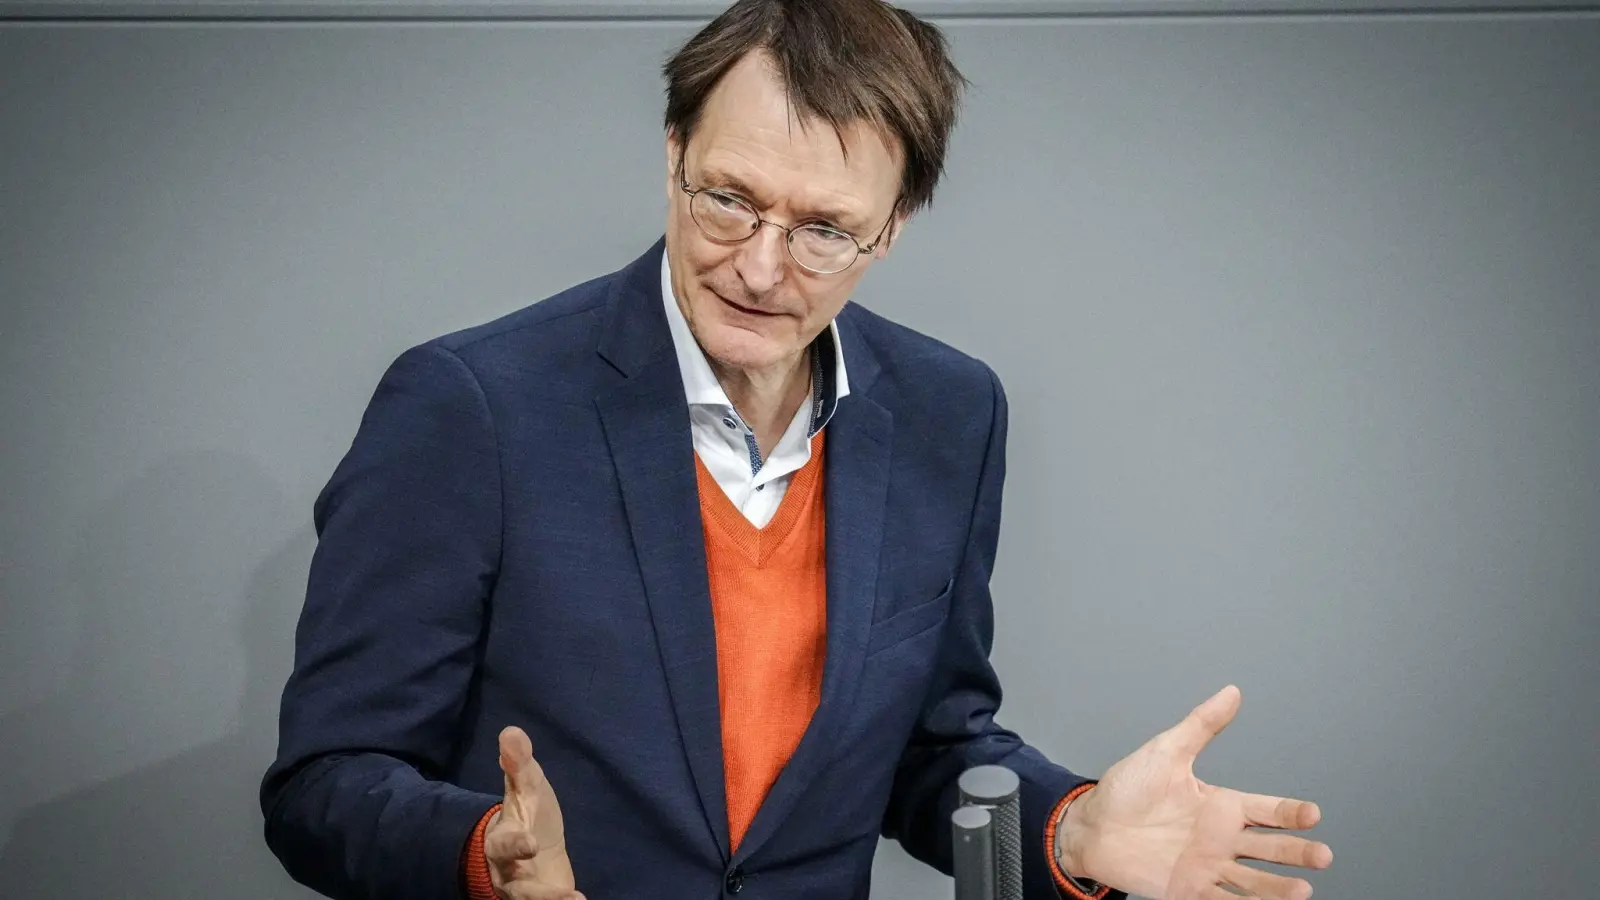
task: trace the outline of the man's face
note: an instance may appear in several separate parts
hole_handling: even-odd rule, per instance
[[[784,231],[765,224],[744,242],[728,243],[708,237],[694,221],[679,173],[692,189],[713,188],[744,198],[763,220],[791,227],[817,221],[851,234],[863,248],[872,243],[892,215],[902,172],[898,151],[867,124],[853,124],[842,130],[849,157],[840,147],[840,134],[823,122],[799,122],[792,113],[783,87],[762,55],[752,53],[731,68],[708,99],[686,149],[674,133],[667,136],[669,215],[666,235],[674,292],[695,337],[712,362],[752,373],[774,370],[793,362],[840,311],[872,260],[864,255],[843,272],[819,276],[800,266],[789,253]],[[896,220],[871,256],[881,258],[900,222]]]

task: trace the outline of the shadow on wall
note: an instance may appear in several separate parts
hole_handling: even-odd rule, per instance
[[[172,456],[143,473],[90,515],[74,565],[83,608],[69,687],[49,700],[0,719],[0,796],[28,804],[0,835],[0,896],[49,900],[89,895],[121,898],[312,897],[289,880],[265,847],[256,787],[276,748],[277,709],[315,537],[309,522],[285,542],[282,522],[291,521],[281,487],[249,459],[232,453],[209,451]],[[167,757],[189,735],[219,733],[223,738]],[[123,772],[101,781],[97,773]]]

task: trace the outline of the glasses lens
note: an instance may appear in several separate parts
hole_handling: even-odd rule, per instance
[[[848,268],[859,254],[858,245],[852,237],[838,230],[822,226],[808,225],[794,230],[790,242],[790,251],[799,264],[812,271],[821,274],[833,274]]]
[[[691,213],[698,225],[711,237],[722,240],[742,240],[749,237],[759,226],[759,220],[754,210],[738,198],[712,190],[702,190],[694,195],[691,201]]]

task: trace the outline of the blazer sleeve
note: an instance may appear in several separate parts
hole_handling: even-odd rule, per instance
[[[293,669],[282,694],[278,755],[263,777],[260,792],[267,844],[293,879],[335,900],[436,900],[462,896],[461,856],[477,822],[501,797],[465,790],[441,780],[460,744],[460,723],[473,684],[488,595],[496,576],[501,542],[501,494],[498,450],[487,402],[475,377],[453,352],[435,343],[408,349],[385,371],[361,421],[356,437],[313,507],[318,540],[296,636]]]
[[[884,837],[898,840],[910,855],[949,875],[952,868],[951,814],[956,810],[958,777],[969,767],[988,764],[1004,765],[1020,777],[1025,896],[1032,899],[1072,895],[1057,885],[1047,840],[1053,814],[1067,795],[1091,781],[1053,762],[995,720],[1003,693],[989,656],[992,647],[994,614],[989,585],[997,550],[1004,478],[1008,408],[1003,388],[992,370],[985,367],[992,391],[991,422],[962,561],[953,586],[951,608],[935,673],[910,739],[899,760],[883,830]],[[1113,892],[1106,896],[1121,899],[1124,895]]]

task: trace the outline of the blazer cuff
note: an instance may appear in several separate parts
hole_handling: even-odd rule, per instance
[[[1056,841],[1058,826],[1062,823],[1068,805],[1075,799],[1095,786],[1097,781],[1089,781],[1072,790],[1058,802],[1048,818],[1045,830],[1045,850],[1050,872],[1058,888],[1074,900],[1105,900],[1110,893],[1110,887],[1070,876],[1060,867],[1056,853]]]
[[[480,817],[463,850],[461,868],[466,900],[497,900],[490,875],[485,850],[485,835],[489,823],[504,804],[497,803]]]

